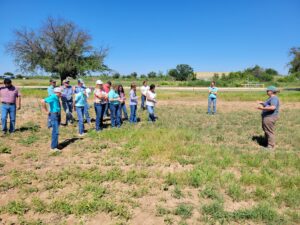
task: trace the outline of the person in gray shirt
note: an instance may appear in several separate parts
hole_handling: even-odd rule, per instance
[[[265,137],[267,141],[267,149],[271,150],[275,148],[275,124],[279,117],[279,110],[280,104],[278,96],[277,98],[278,89],[274,86],[269,86],[267,89],[267,95],[270,97],[264,102],[257,102],[261,105],[257,108],[262,111],[262,128],[265,134]]]

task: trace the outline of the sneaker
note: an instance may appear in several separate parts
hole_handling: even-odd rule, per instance
[[[61,152],[61,150],[57,148],[53,148],[55,149],[50,149],[50,152]]]
[[[262,147],[263,150],[268,151],[273,151],[274,149],[274,147],[270,146],[266,146],[268,147]]]
[[[83,134],[78,134],[79,137],[83,137],[87,134],[85,133],[81,133]]]

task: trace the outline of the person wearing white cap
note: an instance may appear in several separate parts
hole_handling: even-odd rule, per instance
[[[103,83],[101,80],[97,80],[96,82],[96,86],[94,92],[94,105],[96,116],[96,131],[101,131],[103,128],[103,119],[105,108],[106,105],[108,100],[108,96],[104,89],[103,88]]]
[[[60,99],[62,92],[61,88],[57,87],[55,88],[54,89],[54,94],[52,94],[46,98],[41,100],[42,106],[42,107],[45,112],[50,118],[52,130],[51,146],[51,150],[56,151],[60,151],[58,147],[59,127],[61,119],[61,114]],[[48,111],[46,104],[46,103],[49,104],[50,108]]]

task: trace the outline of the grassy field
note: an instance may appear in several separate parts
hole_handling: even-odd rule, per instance
[[[282,102],[280,118],[276,127],[277,149],[272,153],[262,150],[262,132],[259,112],[255,108],[255,100],[266,98],[265,93],[220,93],[218,104],[218,115],[210,116],[206,114],[206,93],[196,92],[163,91],[158,93],[157,114],[159,118],[156,124],[148,124],[146,112],[138,111],[141,122],[134,126],[125,122],[121,129],[106,128],[102,133],[96,133],[91,127],[84,138],[77,138],[77,126],[60,127],[60,141],[63,148],[62,153],[54,154],[49,152],[50,132],[46,127],[46,115],[42,114],[37,100],[45,95],[45,91],[23,89],[23,108],[18,114],[17,123],[18,131],[14,134],[0,138],[0,223],[9,224],[145,224],[300,224],[300,119],[299,115],[300,103],[299,92],[283,92],[279,95]],[[95,117],[93,108],[90,114]]]

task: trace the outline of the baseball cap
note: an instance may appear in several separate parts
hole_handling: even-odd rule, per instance
[[[81,79],[78,79],[78,83],[83,83],[85,82]]]
[[[12,82],[10,78],[5,78],[4,80],[4,84],[11,84]]]
[[[57,93],[62,93],[62,91],[60,87],[56,87],[55,89],[54,87],[54,92]]]
[[[278,92],[278,89],[274,86],[268,86],[267,89],[267,91]]]
[[[66,79],[62,81],[64,82],[62,83],[67,83],[71,82],[67,79]]]
[[[96,82],[97,86],[99,83],[99,85],[104,83],[100,80],[97,80]]]
[[[50,83],[55,82],[57,81],[53,79],[52,79],[51,78],[49,82],[52,82]]]

